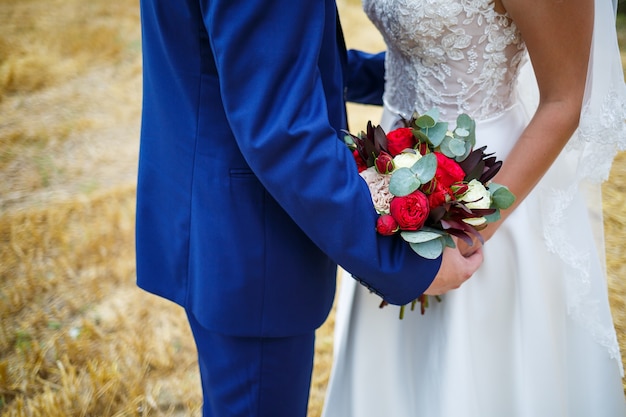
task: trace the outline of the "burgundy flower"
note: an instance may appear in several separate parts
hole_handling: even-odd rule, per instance
[[[429,150],[428,144],[425,142],[419,142],[416,147],[416,149],[421,155],[425,155]]]
[[[387,152],[381,151],[375,160],[375,165],[378,172],[382,174],[387,174],[393,171],[394,167],[393,158]]]

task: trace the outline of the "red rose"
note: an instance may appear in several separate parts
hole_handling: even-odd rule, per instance
[[[456,161],[438,152],[434,152],[437,158],[437,167],[435,175],[435,178],[440,186],[444,188],[449,189],[452,184],[462,181],[465,177],[465,173]]]
[[[403,150],[409,148],[413,148],[417,142],[414,136],[411,128],[399,128],[392,131],[387,134],[387,146],[389,153],[393,156],[400,154]]]
[[[397,222],[401,230],[419,230],[424,224],[430,212],[428,200],[425,194],[418,190],[417,190],[412,193],[403,197],[394,197],[390,204],[390,213]]]
[[[379,216],[377,220],[376,229],[379,234],[387,236],[392,235],[398,231],[399,229],[398,223],[396,221],[391,215],[387,214],[382,214],[384,215]]]
[[[438,180],[433,179],[428,183],[423,186],[428,186],[428,192],[423,189],[421,190],[428,194],[429,208],[439,207],[447,201],[447,198],[450,194],[450,190],[443,187],[436,181]]]
[[[375,165],[378,172],[382,174],[387,174],[393,171],[394,167],[393,160],[390,154],[383,151],[382,150],[375,160]]]
[[[353,154],[353,156],[355,160],[357,167],[359,173],[367,169],[368,168],[366,163],[360,155],[358,151],[354,149]]]

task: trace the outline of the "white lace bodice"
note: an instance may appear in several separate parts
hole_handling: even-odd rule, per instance
[[[495,116],[508,108],[514,101],[514,86],[519,67],[525,56],[525,47],[517,29],[508,17],[495,11],[493,0],[363,0],[364,10],[382,34],[387,45],[386,78],[384,102],[392,111],[407,117],[415,110],[422,112],[437,106],[443,115],[454,116],[464,112],[479,120]]]

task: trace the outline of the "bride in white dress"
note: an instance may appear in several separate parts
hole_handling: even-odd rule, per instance
[[[432,417],[625,417],[626,409],[622,384],[623,368],[609,308],[604,268],[600,184],[607,177],[616,150],[626,147],[626,94],[614,27],[615,2],[605,0],[548,0],[502,1],[503,5],[516,4],[506,12],[493,0],[363,0],[365,11],[384,36],[387,46],[385,107],[381,124],[388,132],[399,118],[438,106],[443,120],[454,121],[462,111],[476,119],[477,146],[485,145],[505,163],[496,182],[507,184],[522,200],[484,245],[484,266],[459,289],[443,295],[441,303],[431,302],[424,315],[408,309],[401,321],[396,305],[379,309],[380,299],[344,274],[336,317],[335,358],[323,414],[327,417],[427,416]],[[510,171],[522,161],[543,158],[555,136],[559,136],[558,116],[546,122],[541,115],[528,125],[538,103],[535,78],[526,53],[532,58],[540,81],[551,65],[568,64],[550,61],[550,53],[563,56],[578,48],[586,56],[585,38],[592,44],[579,130],[567,141],[572,131],[566,133],[567,146],[529,194]],[[571,43],[571,33],[551,46],[545,36],[562,36],[528,22],[542,17],[541,5],[556,5],[564,12],[560,17],[579,32]],[[594,20],[593,40],[586,37],[584,20],[572,8],[588,7]],[[521,135],[526,144],[521,151],[514,146]],[[535,10],[520,21],[520,10]],[[564,77],[571,76],[570,68],[561,67]]]

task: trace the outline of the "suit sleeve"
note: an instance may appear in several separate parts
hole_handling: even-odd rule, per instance
[[[385,66],[384,67],[385,53],[383,52],[372,54],[357,50],[347,50],[347,70],[345,73],[345,97],[346,101],[363,104],[376,105],[382,106],[383,102]]]
[[[429,260],[418,257],[400,238],[379,236],[375,230],[376,215],[367,186],[358,174],[351,155],[330,123],[323,81],[319,63],[325,54],[338,53],[321,47],[332,37],[336,43],[334,19],[326,19],[327,8],[335,2],[286,0],[235,2],[228,0],[202,0],[203,16],[210,40],[218,73],[224,109],[241,151],[252,170],[268,191],[316,245],[335,261],[392,304],[405,304],[420,295],[431,283],[439,268],[441,259]]]

